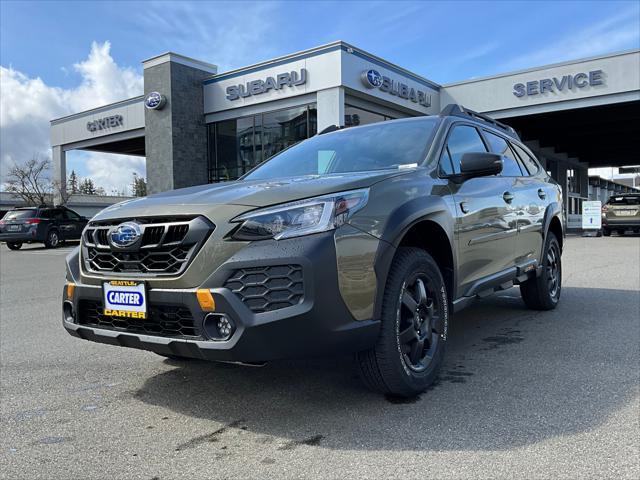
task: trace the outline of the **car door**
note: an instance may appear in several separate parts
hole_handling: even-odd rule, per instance
[[[521,164],[511,144],[506,137],[483,128],[483,134],[492,152],[502,155],[503,161],[503,167],[502,176],[511,180],[510,192],[513,196],[512,204],[515,210],[517,234],[515,245],[515,265],[520,266],[527,265],[537,258],[533,256],[536,250],[533,246],[533,235],[540,235],[540,224],[536,223],[540,207],[539,199],[533,187],[536,183],[526,176],[528,172]]]
[[[73,211],[68,209],[63,209],[63,218],[61,230],[63,231],[63,238],[68,239],[79,239],[84,228],[87,222],[80,215]]]
[[[500,176],[488,176],[469,179],[460,183],[456,181],[449,182],[456,203],[456,234],[458,245],[458,282],[460,289],[458,296],[465,295],[505,270],[515,265],[515,245],[517,230],[515,210],[512,204],[511,191],[513,180]],[[464,124],[454,124],[448,134],[446,143],[441,154],[441,171],[444,175],[460,173],[460,161],[464,153],[488,151],[479,131],[475,126]]]
[[[64,239],[64,216],[61,208],[49,208],[42,211],[40,215],[43,219],[46,219],[46,227],[44,232],[40,232],[44,239],[50,230],[55,229],[59,232],[60,239]]]
[[[550,202],[555,196],[554,188],[549,183],[545,181],[542,168],[532,155],[515,142],[510,142],[521,163],[524,175],[516,179],[514,186],[514,192],[519,205],[523,205],[523,212],[518,227],[518,238],[517,243],[518,263],[527,264],[539,259],[541,255],[544,241],[544,217],[546,209]]]

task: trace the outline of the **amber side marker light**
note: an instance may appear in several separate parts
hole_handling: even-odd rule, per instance
[[[201,309],[204,311],[215,311],[215,302],[213,297],[210,291],[206,289],[198,289],[196,292],[197,299]]]
[[[67,299],[72,300],[74,295],[75,288],[75,284],[73,283],[68,283],[66,286],[66,295]]]

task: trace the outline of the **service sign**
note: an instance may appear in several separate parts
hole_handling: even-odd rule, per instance
[[[115,280],[103,283],[104,303],[104,315],[129,318],[146,319],[146,309],[145,286],[144,282],[140,282],[124,280]]]
[[[601,201],[584,201],[582,205],[582,229],[601,229],[602,225],[602,215],[601,211],[602,205]]]

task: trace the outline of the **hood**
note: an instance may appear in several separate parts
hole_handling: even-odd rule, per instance
[[[382,172],[366,172],[317,176],[292,177],[269,180],[237,181],[203,185],[169,191],[142,198],[125,201],[107,208],[96,215],[94,220],[140,216],[175,214],[205,214],[211,207],[224,205],[242,207],[229,209],[235,212],[248,210],[337,192],[368,187],[382,180],[407,173],[412,170],[386,170]]]

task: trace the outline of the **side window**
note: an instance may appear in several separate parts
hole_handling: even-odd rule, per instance
[[[77,221],[80,220],[80,216],[74,212],[70,210],[64,210],[64,217],[69,220]]]
[[[506,140],[499,136],[485,130],[484,133],[486,138],[489,143],[492,152],[503,156],[503,170],[501,174],[503,176],[511,177],[518,176],[522,176],[523,174],[515,155]]]
[[[529,174],[529,175],[533,175],[537,173],[540,168],[536,160],[523,149],[513,142],[512,145],[515,149],[521,161],[524,165]]]
[[[63,220],[63,214],[61,210],[59,209],[51,209],[53,210],[49,210],[48,217],[49,218],[55,220]]]
[[[440,167],[440,174],[444,176],[453,175],[454,172],[447,146],[445,146],[442,152],[439,165]]]
[[[459,125],[454,127],[449,136],[447,143],[447,148],[454,173],[460,174],[460,164],[463,154],[471,152],[486,152],[487,150],[478,131],[475,127],[464,125]]]

